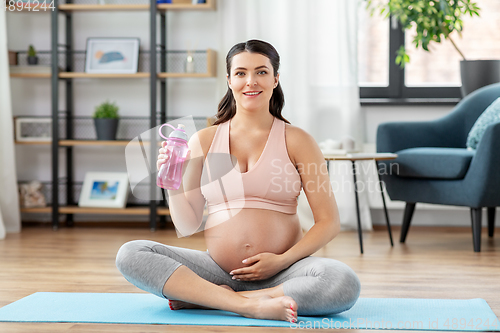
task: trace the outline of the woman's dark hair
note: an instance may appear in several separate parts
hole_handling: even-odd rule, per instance
[[[259,40],[249,40],[246,42],[238,43],[230,49],[226,57],[226,66],[227,74],[230,75],[231,66],[233,57],[238,54],[243,52],[258,53],[268,57],[273,67],[274,77],[276,77],[278,73],[280,62],[280,58],[278,53],[272,45],[266,42]],[[218,105],[218,111],[216,115],[216,119],[213,125],[216,125],[227,121],[234,117],[236,113],[236,103],[231,89],[228,87],[227,92]],[[269,105],[269,112],[275,117],[288,123],[291,123],[280,115],[284,105],[284,95],[279,82],[274,90]]]

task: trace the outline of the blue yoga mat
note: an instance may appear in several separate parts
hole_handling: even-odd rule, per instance
[[[418,330],[487,331],[500,331],[500,323],[485,300],[481,299],[461,300],[360,298],[353,308],[340,314],[323,317],[311,317],[299,316],[299,321],[293,324],[282,321],[249,319],[230,312],[215,310],[188,309],[171,311],[167,301],[151,294],[115,293],[63,293],[39,292],[0,308],[0,321],[19,322],[69,322],[94,323],[151,324],[193,325],[244,326],[267,326],[301,328],[395,329]]]

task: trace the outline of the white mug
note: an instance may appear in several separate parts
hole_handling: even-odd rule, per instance
[[[349,136],[344,136],[346,137],[343,137],[341,145],[343,150],[344,149],[346,152],[350,152],[354,151],[355,147],[355,139]]]

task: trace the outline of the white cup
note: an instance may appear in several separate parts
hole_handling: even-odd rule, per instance
[[[342,150],[343,148],[346,152],[350,152],[354,151],[355,147],[355,139],[349,136],[346,136],[342,138],[342,144],[341,142]]]

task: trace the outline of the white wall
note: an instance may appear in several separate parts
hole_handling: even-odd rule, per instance
[[[74,103],[75,115],[90,116],[95,106],[107,99],[117,101],[122,116],[149,116],[149,79],[118,80],[114,79],[74,80]],[[74,13],[74,37],[75,49],[84,50],[87,37],[139,37],[141,41],[141,49],[149,49],[149,13],[109,12],[104,13]],[[217,25],[218,15],[213,11],[202,11],[198,12],[181,11],[167,13],[168,49],[185,49],[189,47],[199,49],[211,48],[217,51],[219,59],[225,57],[227,50],[220,50],[219,46]],[[210,116],[215,114],[220,95],[215,77],[205,79],[168,79],[168,114],[178,116]],[[8,13],[7,18],[9,50],[26,50],[29,44],[33,44],[39,50],[50,50],[50,15],[41,13]],[[434,119],[444,115],[452,109],[448,106],[371,106],[362,108],[363,119],[365,130],[365,142],[375,144],[377,127],[381,122],[394,121],[406,121]],[[51,111],[50,100],[50,79],[11,79],[13,108],[13,115],[32,115],[49,116]],[[124,149],[113,147],[75,147],[75,179],[81,181],[86,171],[125,171]],[[50,146],[18,146],[16,148],[16,162],[19,180],[38,180],[47,181],[51,179],[50,162]],[[415,214],[414,224],[469,225],[469,214],[462,209],[437,208],[425,207]],[[401,224],[402,205],[390,204],[393,224]],[[385,224],[380,208],[372,208],[373,224]],[[60,43],[64,41],[64,17],[60,15]],[[60,104],[64,105],[64,88],[61,83],[60,94]],[[50,220],[47,216],[30,216],[30,218]],[[61,152],[60,167],[64,171],[64,157]],[[90,216],[81,216],[76,219],[89,220]]]

